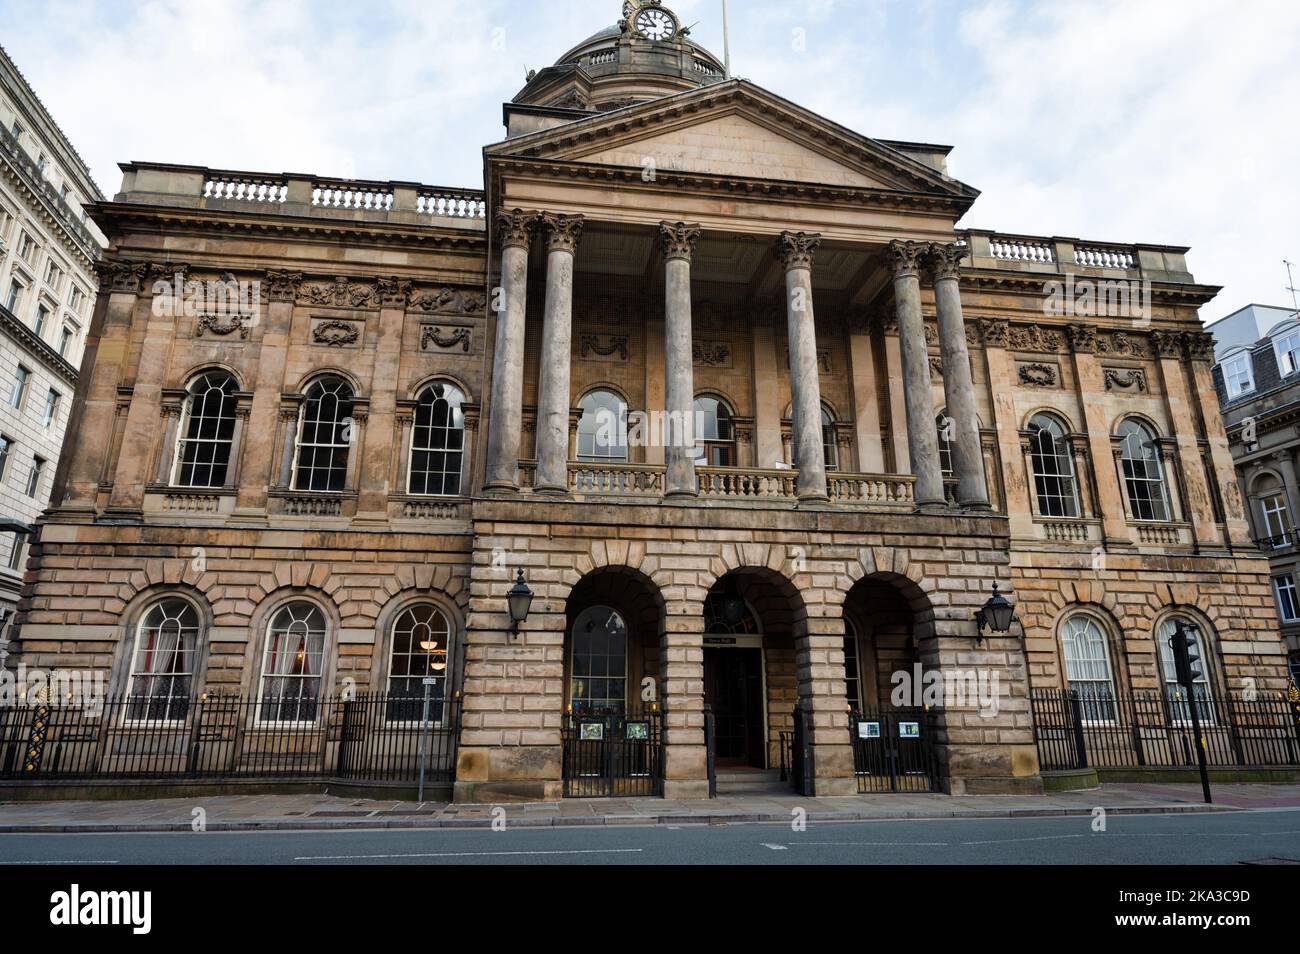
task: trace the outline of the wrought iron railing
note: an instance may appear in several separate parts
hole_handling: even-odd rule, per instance
[[[401,782],[416,782],[423,750],[426,780],[451,781],[454,773],[461,704],[458,698],[433,698],[428,723],[423,721],[423,696],[376,693],[321,699],[305,696],[263,699],[212,694],[196,698],[115,698],[94,706],[46,705],[31,703],[0,709],[0,779],[37,779],[150,778],[156,779],[315,778]]]
[[[1193,767],[1197,765],[1196,743],[1191,720],[1191,700],[1182,688],[1170,686],[1166,692],[1084,694],[1070,690],[1038,690],[1031,693],[1035,735],[1041,768],[1048,771],[1095,767]],[[1297,721],[1289,703],[1279,694],[1261,694],[1249,699],[1240,694],[1197,693],[1195,703],[1208,765],[1215,766],[1300,766],[1300,738]]]

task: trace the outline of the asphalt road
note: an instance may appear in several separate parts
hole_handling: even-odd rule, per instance
[[[838,864],[1225,864],[1281,858],[1300,861],[1300,810],[1279,810],[1206,814],[1109,816],[1105,831],[1094,831],[1089,817],[846,822],[812,822],[800,833],[787,824],[757,824],[557,828],[475,829],[206,833],[0,834],[0,865],[63,864],[301,864],[305,865],[376,864],[740,864],[757,865]]]

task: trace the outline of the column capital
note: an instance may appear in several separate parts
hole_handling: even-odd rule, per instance
[[[1213,333],[1201,331],[1184,332],[1183,339],[1185,353],[1190,360],[1197,361],[1214,361],[1214,347],[1215,343]]]
[[[926,257],[934,281],[957,279],[960,263],[969,253],[969,247],[964,243],[955,242],[953,243],[930,243]]]
[[[148,278],[149,268],[148,263],[117,260],[105,260],[94,264],[101,290],[106,288],[110,291],[137,294],[141,292],[143,283]]]
[[[921,265],[928,251],[928,243],[921,243],[909,240],[892,240],[886,248],[886,252],[893,265],[895,279],[906,277],[919,277]]]
[[[1176,358],[1182,356],[1182,339],[1178,332],[1162,330],[1155,330],[1150,334],[1150,338],[1159,358]]]
[[[821,243],[821,235],[817,233],[782,231],[776,243],[776,255],[786,270],[801,269],[811,269],[813,255]]]
[[[584,226],[584,217],[580,215],[571,215],[543,212],[538,214],[537,223],[545,230],[548,251],[566,251],[574,254]]]
[[[526,250],[529,246],[532,232],[537,222],[538,213],[534,211],[527,211],[515,208],[511,210],[498,210],[495,219],[502,248],[519,247]]]
[[[299,287],[303,279],[302,272],[291,272],[275,270],[267,270],[266,279],[269,301],[293,303],[296,299]]]
[[[697,224],[681,222],[670,222],[665,220],[660,222],[660,247],[665,260],[682,259],[690,262],[696,243],[701,234],[701,227]]]

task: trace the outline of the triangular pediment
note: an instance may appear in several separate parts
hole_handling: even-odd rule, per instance
[[[734,80],[567,123],[491,146],[487,155],[515,156],[630,169],[652,169],[706,176],[932,194],[972,198],[979,193],[937,170],[882,143],[848,130],[744,80]]]

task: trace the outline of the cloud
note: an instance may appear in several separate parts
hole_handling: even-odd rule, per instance
[[[1285,303],[1283,257],[1300,260],[1295,224],[1300,213],[1292,166],[1300,148],[1300,128],[1291,119],[1300,96],[1300,75],[1291,62],[1300,46],[1300,13],[1294,3],[1244,0],[1228,5],[1201,0],[1073,0],[1069,3],[935,0],[732,0],[729,10],[735,72],[869,136],[952,143],[951,171],[983,192],[965,225],[1108,241],[1188,244],[1197,279],[1227,287],[1202,316],[1210,320],[1252,300]],[[217,167],[478,186],[482,145],[502,138],[500,105],[523,85],[525,68],[539,68],[617,18],[620,0],[567,0],[562,5],[503,0],[391,0],[385,3],[147,0],[143,3],[72,0],[25,4],[7,0],[4,43],[110,195],[120,181],[114,164],[131,158]],[[700,43],[722,55],[721,0],[669,0]]]

